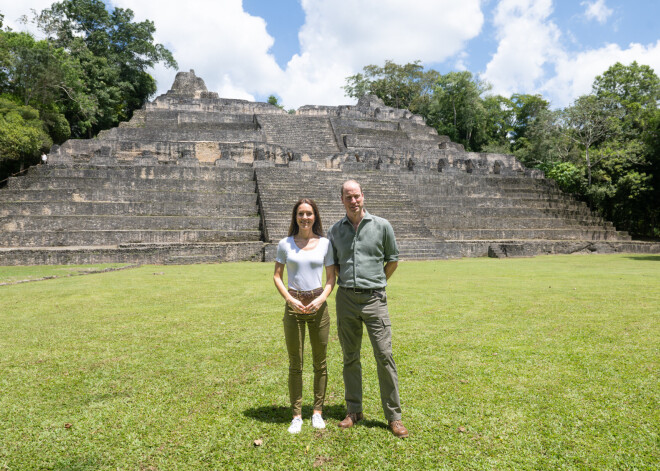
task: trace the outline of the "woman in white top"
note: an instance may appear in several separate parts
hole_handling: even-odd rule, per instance
[[[283,320],[285,337],[289,358],[289,390],[293,416],[293,420],[288,430],[291,434],[300,432],[302,425],[302,369],[305,332],[308,328],[312,350],[314,373],[314,405],[311,425],[316,428],[325,428],[322,412],[327,382],[327,372],[326,357],[330,320],[326,300],[334,288],[335,274],[333,252],[328,239],[324,237],[319,211],[314,201],[310,199],[301,199],[294,206],[288,236],[280,241],[278,245],[274,276],[274,282],[279,292],[286,301],[285,311]],[[288,290],[284,284],[283,275],[286,265]],[[326,273],[326,283],[321,284],[324,265]]]

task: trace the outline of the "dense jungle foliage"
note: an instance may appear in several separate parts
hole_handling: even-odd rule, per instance
[[[154,25],[151,21],[133,22],[133,12],[129,9],[116,8],[109,12],[102,0],[63,0],[38,13],[34,12],[30,21],[34,22],[45,37],[39,41],[27,32],[15,32],[5,28],[0,30],[0,179],[38,161],[41,152],[47,152],[53,144],[59,144],[70,138],[93,137],[101,130],[110,128],[130,118],[156,90],[156,82],[147,70],[160,62],[171,68],[178,67],[172,55],[163,45],[153,43]],[[0,28],[4,17],[0,14]]]

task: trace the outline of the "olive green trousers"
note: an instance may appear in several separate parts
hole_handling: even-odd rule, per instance
[[[360,355],[364,324],[371,342],[376,363],[380,389],[381,402],[385,417],[388,421],[401,420],[401,412],[397,370],[392,353],[391,328],[385,290],[363,293],[358,293],[348,288],[339,287],[336,294],[337,330],[343,353],[343,374],[347,412],[352,413],[362,412],[362,373]]]
[[[322,410],[325,397],[327,382],[327,364],[326,359],[330,322],[327,303],[324,303],[314,315],[296,314],[286,305],[283,321],[285,338],[289,359],[289,377],[288,382],[290,399],[293,415],[300,415],[302,406],[303,384],[302,372],[303,368],[304,345],[306,330],[308,330],[311,345],[314,376],[314,410]]]

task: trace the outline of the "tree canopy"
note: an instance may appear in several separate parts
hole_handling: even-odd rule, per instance
[[[101,130],[117,126],[119,122],[130,118],[156,90],[155,80],[148,72],[158,62],[175,69],[177,65],[171,53],[163,46],[154,42],[155,25],[150,21],[135,22],[133,12],[129,9],[116,8],[109,10],[101,0],[62,0],[35,14],[33,20],[45,35],[45,39],[37,40],[29,33],[0,30],[0,95],[6,102],[0,109],[1,126],[24,127],[24,135],[31,135],[35,123],[32,118],[19,125],[14,111],[10,112],[7,103],[21,105],[34,114],[48,140],[41,139],[42,143],[60,143],[71,137],[91,137]],[[0,176],[33,160],[34,148],[22,146],[19,157],[5,153],[0,154],[0,163],[4,162]]]

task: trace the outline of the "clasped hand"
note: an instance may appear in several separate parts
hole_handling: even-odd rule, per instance
[[[305,305],[299,300],[295,298],[293,298],[287,303],[294,312],[302,314],[312,314],[318,311],[323,303],[320,298],[316,298],[312,300],[309,304]]]

